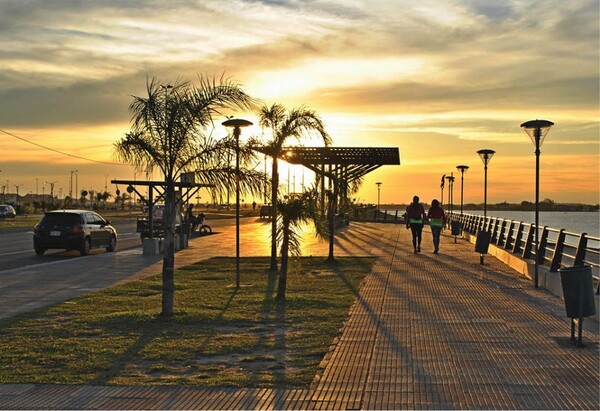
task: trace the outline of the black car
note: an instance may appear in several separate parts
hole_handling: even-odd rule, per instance
[[[56,249],[77,250],[83,255],[87,255],[91,248],[106,248],[107,252],[115,251],[117,240],[117,232],[108,221],[95,212],[86,210],[59,210],[46,212],[40,221],[34,228],[34,235],[33,239],[34,249],[37,255],[43,255],[47,249]]]

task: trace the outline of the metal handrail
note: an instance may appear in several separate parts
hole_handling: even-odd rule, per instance
[[[600,237],[589,236],[585,233],[575,233],[545,226],[537,228],[540,240],[537,251],[533,240],[536,228],[534,224],[497,217],[472,214],[458,214],[454,213],[449,218],[460,222],[462,230],[474,235],[481,229],[485,228],[490,231],[490,242],[512,253],[520,255],[523,259],[532,258],[538,258],[538,264],[548,266],[551,271],[558,271],[559,268],[584,265],[588,265],[592,267],[594,278],[599,280],[600,262]]]

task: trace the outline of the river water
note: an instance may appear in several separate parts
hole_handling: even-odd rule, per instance
[[[553,211],[552,212],[544,211],[539,212],[539,221],[540,227],[546,226],[557,229],[563,229],[569,232],[578,234],[586,232],[589,236],[596,237],[600,237],[600,212],[594,212]],[[491,210],[487,212],[487,216],[499,217],[511,220],[520,221],[527,223],[535,223],[535,213],[532,211],[501,211]],[[483,210],[469,210],[464,213],[483,215]]]

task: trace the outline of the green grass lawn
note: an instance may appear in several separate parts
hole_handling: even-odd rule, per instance
[[[39,221],[41,217],[41,214],[33,214],[29,215],[23,216],[18,216],[14,218],[0,218],[0,231],[6,230],[17,229],[22,229],[27,228],[32,229]]]
[[[349,308],[355,300],[361,282],[371,270],[374,258],[340,258],[334,263],[327,263],[324,258],[301,258],[301,269],[288,274],[287,300],[281,303],[274,299],[277,286],[277,274],[269,272],[269,258],[244,258],[241,262],[241,288],[235,288],[235,258],[216,258],[176,270],[175,317],[165,319],[159,315],[161,303],[161,279],[157,276],[111,288],[30,313],[0,321],[0,383],[110,384],[152,385],[161,384],[250,387],[307,387],[321,370],[319,365],[347,318]]]

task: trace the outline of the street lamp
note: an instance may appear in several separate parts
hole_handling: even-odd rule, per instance
[[[455,179],[452,172],[451,174],[452,175],[444,177],[448,180],[448,196],[449,208],[450,216],[452,216],[453,210],[453,183]]]
[[[460,210],[462,216],[463,212],[463,202],[464,198],[463,194],[464,188],[464,174],[469,168],[469,166],[465,165],[459,165],[456,167],[461,173],[461,206]]]
[[[484,264],[484,254],[487,253],[487,249],[489,245],[489,235],[485,229],[485,225],[487,221],[487,174],[488,164],[492,157],[495,153],[495,151],[490,149],[482,149],[477,151],[484,164],[484,219],[483,226],[478,234],[477,242],[476,246],[476,250],[479,249],[480,253],[480,264]]]
[[[376,183],[378,190],[378,196],[377,211],[380,211],[380,187],[382,184],[382,182],[376,182]]]
[[[17,205],[20,205],[19,194],[19,188],[23,186],[23,184],[19,185],[14,184],[16,185],[14,185],[16,189],[16,201]]]
[[[53,181],[51,182],[45,181],[46,184],[49,184],[51,189],[50,192],[51,198],[50,196],[51,204],[54,205],[54,186],[57,181]]]
[[[540,120],[536,119],[522,123],[521,126],[531,139],[535,146],[536,166],[535,191],[535,238],[534,279],[534,287],[537,288],[538,284],[539,245],[539,165],[540,149],[545,137],[554,123],[547,120]]]
[[[457,243],[457,236],[460,232],[459,221],[454,221],[453,208],[453,186],[455,179],[452,171],[451,175],[446,177],[448,181],[448,186],[449,194],[448,192],[449,212],[449,218],[451,230],[451,235],[455,236],[454,237],[454,242]]]
[[[244,127],[251,126],[253,123],[249,121],[241,119],[235,119],[231,118],[221,124],[226,127],[233,127],[233,133],[236,140],[236,158],[235,162],[236,176],[236,287],[240,288],[240,248],[239,227],[240,205],[240,200],[239,196],[240,186],[239,163],[239,139],[241,132],[241,128]]]
[[[71,198],[71,202],[73,199],[73,174],[77,174],[78,172],[78,170],[71,170],[70,173],[70,180],[69,193],[69,197]],[[76,190],[77,192],[77,187]],[[77,196],[77,193],[76,194]]]

